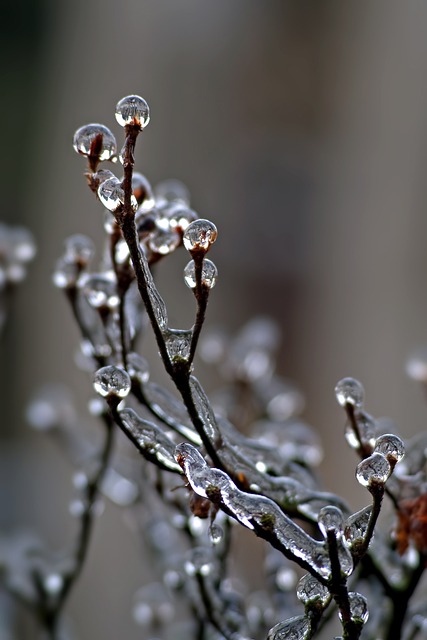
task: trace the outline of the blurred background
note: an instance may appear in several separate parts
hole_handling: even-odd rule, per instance
[[[333,392],[336,381],[347,374],[363,381],[370,414],[392,416],[404,437],[424,430],[427,410],[421,390],[405,377],[404,362],[412,349],[427,342],[426,244],[427,84],[427,4],[420,0],[404,3],[394,0],[271,0],[267,3],[256,0],[72,0],[2,0],[0,7],[1,131],[1,219],[30,227],[37,241],[38,255],[23,286],[17,292],[3,345],[0,395],[2,403],[0,526],[5,531],[35,526],[54,548],[73,538],[68,510],[71,470],[48,440],[28,432],[23,410],[36,384],[50,380],[67,382],[83,406],[89,394],[87,376],[76,369],[73,360],[78,333],[62,295],[51,285],[51,273],[66,236],[77,232],[90,234],[98,243],[102,235],[102,211],[85,186],[83,163],[72,150],[72,134],[78,126],[92,121],[104,123],[120,135],[114,119],[114,105],[126,93],[142,94],[151,106],[151,122],[138,145],[137,166],[153,183],[174,176],[189,186],[195,211],[218,224],[219,238],[211,254],[221,273],[210,304],[208,325],[223,324],[235,330],[256,313],[269,313],[284,330],[278,370],[301,386],[308,402],[304,417],[321,432],[326,454],[320,476],[328,489],[337,488],[356,508],[366,503],[366,496],[354,480],[355,459],[342,438],[344,419]],[[145,580],[136,542],[124,527],[119,513],[111,506],[97,525],[87,567],[68,605],[79,638],[141,638],[129,615],[131,594]],[[180,321],[181,307],[192,303],[179,269],[169,271],[167,261],[160,271],[161,288],[175,327]]]

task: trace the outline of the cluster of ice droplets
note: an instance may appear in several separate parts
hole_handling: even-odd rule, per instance
[[[217,229],[213,222],[205,219],[199,219],[192,222],[186,229],[184,233],[183,240],[184,247],[191,253],[194,252],[202,252],[206,253],[217,238]]]
[[[377,438],[373,453],[358,464],[356,471],[356,477],[359,483],[369,489],[385,483],[392,472],[395,465],[403,458],[405,450],[403,441],[397,436],[393,434],[384,434]]]
[[[129,374],[123,369],[113,365],[103,367],[96,371],[93,382],[95,391],[103,397],[115,397],[119,399],[125,398],[129,394],[131,387],[131,382]]]
[[[121,99],[116,105],[115,114],[116,119],[120,126],[125,127],[129,125],[137,126],[141,129],[145,128],[148,124],[150,119],[150,111],[147,102],[141,97],[137,95],[130,95]]]
[[[117,152],[116,140],[113,134],[108,128],[101,124],[94,123],[82,126],[75,133],[73,139],[73,146],[76,152],[88,157],[98,157],[100,161],[110,160]]]
[[[331,532],[336,539],[338,558],[340,566],[341,572],[347,576],[351,574],[353,570],[353,558],[344,538],[344,517],[342,511],[337,507],[329,504],[321,509],[318,516],[318,524],[321,532],[326,540]]]
[[[216,265],[208,259],[204,259],[202,264],[201,283],[210,289],[214,287],[218,276],[218,271]],[[191,260],[184,269],[184,280],[186,285],[191,289],[195,289],[197,284],[196,277],[196,270],[194,260]]]

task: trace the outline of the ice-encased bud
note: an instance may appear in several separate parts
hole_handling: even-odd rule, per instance
[[[318,518],[318,522],[319,528],[323,536],[327,538],[328,532],[333,531],[336,536],[341,536],[344,528],[344,517],[342,511],[338,507],[331,505],[327,505],[320,510]]]
[[[94,388],[97,393],[103,397],[107,397],[114,396],[118,398],[124,398],[129,394],[131,387],[131,382],[129,374],[123,369],[116,366],[112,365],[110,366],[103,367],[96,372],[94,378]]]
[[[311,625],[308,617],[304,616],[296,616],[274,626],[269,632],[267,636],[267,640],[307,640],[311,635]]]
[[[156,199],[157,201],[176,202],[189,206],[190,202],[190,194],[188,188],[181,181],[174,179],[168,179],[156,184],[154,191]]]
[[[165,334],[165,344],[167,352],[171,362],[183,361],[187,361],[189,357],[192,338],[193,334],[191,330],[168,330]]]
[[[138,202],[142,207],[144,211],[151,209],[154,205],[155,201],[153,191],[150,183],[146,177],[139,172],[135,171],[132,176],[132,187],[133,193]]]
[[[120,207],[124,205],[125,199],[125,194],[120,181],[118,178],[113,177],[102,182],[99,186],[97,191],[100,202],[110,211],[114,213]],[[138,207],[137,201],[134,195],[131,195],[131,206],[133,211],[136,211]]]
[[[73,139],[73,147],[77,153],[87,156],[98,157],[101,161],[108,160],[116,153],[116,141],[114,136],[110,130],[103,125],[95,123],[82,126],[75,133]]]
[[[381,453],[373,453],[372,455],[366,458],[359,463],[356,469],[356,479],[361,485],[367,487],[368,489],[374,485],[383,484],[386,482],[391,472],[391,466],[387,459]]]
[[[166,231],[159,230],[149,238],[148,245],[149,249],[154,253],[157,253],[161,255],[167,255],[172,252],[180,245],[181,241],[181,236],[176,231],[172,230]]]
[[[218,274],[217,268],[213,262],[204,258],[202,266],[202,284],[210,289],[214,287],[215,285]],[[192,289],[196,288],[196,284],[195,264],[193,260],[191,260],[184,269],[184,279],[185,283],[188,287]]]
[[[330,596],[329,590],[313,576],[310,574],[305,574],[300,580],[297,586],[297,598],[305,605],[317,605],[322,607],[326,606]]]
[[[127,370],[131,378],[136,380],[142,384],[148,382],[150,374],[149,371],[149,366],[147,360],[135,352],[130,352],[127,356],[126,360],[127,366]]]
[[[366,535],[369,522],[372,512],[372,505],[368,505],[359,511],[353,514],[346,520],[344,528],[344,533],[347,544],[351,547],[364,541]]]
[[[350,607],[350,614],[353,621],[357,623],[364,624],[366,623],[369,617],[369,613],[367,601],[365,597],[359,593],[355,592],[349,592],[348,595]],[[339,611],[339,616],[342,621],[343,619]]]
[[[116,105],[115,114],[116,119],[120,126],[124,127],[128,125],[132,125],[137,126],[141,129],[145,128],[148,124],[150,119],[150,113],[148,104],[143,98],[137,95],[130,95],[121,99]]]
[[[386,457],[389,463],[393,465],[400,461],[404,457],[405,451],[405,447],[401,438],[393,434],[383,434],[376,439],[374,450],[375,453],[379,453]]]
[[[94,254],[94,245],[92,240],[88,236],[81,234],[76,234],[69,237],[65,241],[65,258],[82,266],[86,266]]]
[[[117,287],[114,272],[109,271],[97,274],[90,274],[83,278],[81,284],[83,293],[86,297],[91,307],[98,309],[105,307],[112,309],[116,308],[119,304],[119,297],[117,293]]]
[[[198,219],[191,223],[184,232],[183,239],[184,247],[190,252],[207,252],[212,244],[216,241],[218,235],[216,226],[211,221],[204,219]]]
[[[372,451],[375,444],[375,422],[374,418],[364,411],[359,411],[355,416],[362,445],[370,447]],[[345,431],[345,437],[349,445],[354,449],[358,449],[361,445],[350,421],[346,424]]]
[[[336,399],[341,406],[344,407],[348,404],[352,405],[357,408],[359,408],[363,405],[365,392],[362,384],[357,380],[351,377],[347,377],[340,380],[337,384],[335,388]]]

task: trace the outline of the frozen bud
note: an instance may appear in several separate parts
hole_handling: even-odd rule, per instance
[[[65,244],[65,250],[66,248],[65,256],[66,260],[77,263],[82,266],[86,266],[94,254],[94,246],[92,241],[89,237],[82,234],[76,234],[66,239]]]
[[[198,219],[191,223],[184,232],[183,243],[186,249],[190,252],[207,252],[212,244],[217,240],[217,228],[211,221],[203,219]]]
[[[274,626],[268,633],[267,640],[305,640],[311,637],[311,626],[309,618],[305,616],[296,616],[284,621]]]
[[[89,124],[80,128],[75,132],[73,140],[73,146],[76,152],[86,156],[99,158],[100,161],[109,160],[116,152],[116,141],[114,136],[108,128],[100,124]]]
[[[178,202],[188,206],[190,203],[190,196],[188,188],[180,181],[175,179],[168,179],[157,184],[154,190],[155,196],[157,201]]]
[[[191,343],[193,334],[191,330],[170,330],[165,333],[165,345],[171,362],[184,361],[188,360],[190,353]]]
[[[142,97],[135,95],[131,95],[123,98],[117,103],[115,113],[116,119],[120,126],[124,127],[128,125],[138,126],[141,129],[145,128],[149,123],[150,117],[149,107],[146,101]]]
[[[109,272],[88,275],[82,279],[82,290],[92,308],[99,309],[105,307],[111,309],[113,309],[117,307],[119,303],[119,297],[117,293],[117,289],[114,272],[107,271]]]
[[[327,603],[330,598],[329,590],[323,585],[313,576],[310,574],[305,574],[300,580],[297,586],[297,598],[305,605],[318,605],[322,607],[326,606]]]
[[[214,287],[215,285],[218,274],[217,268],[213,262],[204,258],[202,266],[202,284],[210,289]],[[185,283],[189,288],[194,289],[196,288],[196,284],[195,264],[193,260],[191,260],[184,269],[184,279]]]
[[[118,178],[113,177],[102,182],[98,188],[98,196],[101,203],[110,211],[114,213],[120,207],[124,205],[125,201],[125,194],[121,183]],[[137,201],[134,195],[131,195],[131,207],[135,212],[138,206]]]
[[[369,489],[374,486],[384,484],[390,475],[391,471],[391,466],[387,459],[381,453],[373,453],[372,455],[366,458],[359,463],[356,470],[356,477],[359,483]]]
[[[388,462],[393,466],[402,459],[405,453],[405,449],[403,441],[397,436],[393,434],[383,434],[377,438],[373,452],[381,454],[387,458]]]
[[[344,517],[342,512],[339,508],[332,505],[328,505],[321,509],[319,513],[318,520],[319,529],[324,537],[327,538],[328,532],[332,531],[337,536],[341,536],[344,528]]]
[[[366,598],[359,593],[355,592],[349,592],[348,596],[349,600],[350,608],[350,614],[353,621],[357,623],[364,624],[366,623],[369,617],[369,612]],[[339,611],[340,620],[344,620],[341,616]]]
[[[352,547],[364,541],[367,531],[372,512],[372,505],[368,505],[368,506],[353,514],[346,520],[344,533],[348,545]]]
[[[364,399],[364,389],[361,383],[357,380],[347,376],[338,382],[335,388],[335,392],[338,403],[343,407],[349,404],[359,409],[363,405]]]
[[[147,360],[135,352],[132,352],[127,355],[127,370],[131,378],[136,380],[142,384],[148,382],[150,374],[149,371],[149,366]]]
[[[131,387],[131,382],[129,374],[122,368],[114,366],[107,366],[100,369],[95,373],[94,380],[94,388],[97,393],[103,397],[109,397],[114,396],[118,398],[124,398],[129,394]]]

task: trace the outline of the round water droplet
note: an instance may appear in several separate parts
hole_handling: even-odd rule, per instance
[[[86,156],[98,157],[101,161],[108,160],[116,153],[116,141],[114,136],[108,128],[100,124],[89,124],[80,128],[75,132],[73,140],[73,146],[76,152]]]
[[[155,203],[153,191],[150,183],[146,177],[139,172],[134,172],[132,178],[132,187],[133,193],[138,203],[142,208],[145,211],[149,210],[153,208]]]
[[[300,580],[297,586],[297,597],[305,606],[315,604],[324,607],[330,598],[329,590],[310,574],[305,574]]]
[[[149,366],[147,360],[135,352],[130,352],[127,357],[127,370],[131,378],[136,380],[143,384],[148,382],[150,374],[149,370]]]
[[[208,530],[209,538],[212,544],[216,545],[220,543],[222,541],[224,533],[222,527],[215,523],[212,523],[209,528]]]
[[[357,422],[359,433],[361,440],[363,446],[368,447],[372,450],[375,444],[375,436],[376,424],[374,418],[365,412],[361,411],[356,413],[355,418]],[[360,447],[360,443],[351,423],[347,422],[345,430],[345,437],[348,443],[353,449],[357,449]]]
[[[100,202],[110,211],[114,213],[120,207],[124,205],[125,199],[125,194],[120,181],[118,178],[110,178],[101,183],[97,191]],[[137,211],[138,206],[137,200],[133,194],[131,197],[131,206],[133,211]]]
[[[328,532],[333,531],[335,535],[340,537],[343,531],[344,525],[344,517],[342,512],[337,506],[329,505],[322,508],[319,513],[318,520],[319,529],[324,537],[327,538]]]
[[[202,283],[207,287],[211,289],[215,286],[216,280],[218,275],[218,271],[214,263],[208,259],[204,259],[202,267]],[[186,285],[191,289],[195,289],[196,285],[195,262],[191,260],[184,269],[184,280]]]
[[[157,184],[154,190],[155,196],[157,201],[178,202],[188,206],[190,203],[190,196],[188,188],[181,182],[175,179],[168,179]]]
[[[46,576],[43,582],[44,588],[47,594],[51,596],[55,596],[59,594],[62,589],[64,583],[63,578],[59,573],[53,573]]]
[[[355,592],[349,592],[348,596],[349,598],[350,609],[351,617],[354,622],[358,622],[364,624],[366,623],[369,617],[369,613],[367,601],[365,597],[359,593]]]
[[[374,453],[379,453],[386,457],[389,463],[393,465],[400,461],[404,457],[405,451],[405,447],[401,438],[393,434],[383,434],[377,438],[374,449]]]
[[[92,241],[89,237],[82,234],[76,234],[66,239],[65,244],[65,259],[71,262],[75,262],[80,266],[86,266],[94,254],[94,245]]]
[[[184,232],[183,243],[186,249],[190,252],[207,252],[212,244],[217,240],[217,228],[210,220],[200,219],[191,223]]]
[[[165,344],[169,357],[172,362],[183,361],[189,360],[192,335],[192,330],[168,330],[165,334]]]
[[[274,626],[268,633],[267,640],[305,640],[309,638],[311,627],[309,619],[305,616],[296,616]]]
[[[387,480],[391,472],[391,467],[387,459],[381,453],[373,453],[373,454],[360,462],[357,467],[356,472],[356,477],[359,483],[364,486],[369,488],[378,484],[384,484]]]
[[[116,119],[120,126],[124,127],[128,125],[132,125],[137,126],[141,129],[145,128],[149,123],[150,117],[149,107],[146,101],[141,97],[137,95],[130,95],[123,98],[117,103],[115,113]]]
[[[347,376],[338,382],[335,388],[335,392],[338,403],[343,407],[349,404],[359,408],[362,406],[364,399],[364,389],[361,383],[357,380]]]
[[[154,253],[162,255],[167,255],[172,252],[180,245],[181,241],[181,236],[177,232],[173,230],[165,231],[161,230],[157,230],[149,239],[148,244],[149,249]]]
[[[131,387],[131,381],[128,373],[123,369],[112,365],[101,368],[95,373],[94,380],[94,387],[96,392],[103,397],[115,396],[119,398],[124,398],[129,394]]]
[[[117,292],[116,281],[114,272],[110,271],[108,271],[101,273],[88,275],[81,280],[81,284],[82,290],[92,308],[99,309],[103,308],[114,309],[118,307],[120,301]]]

